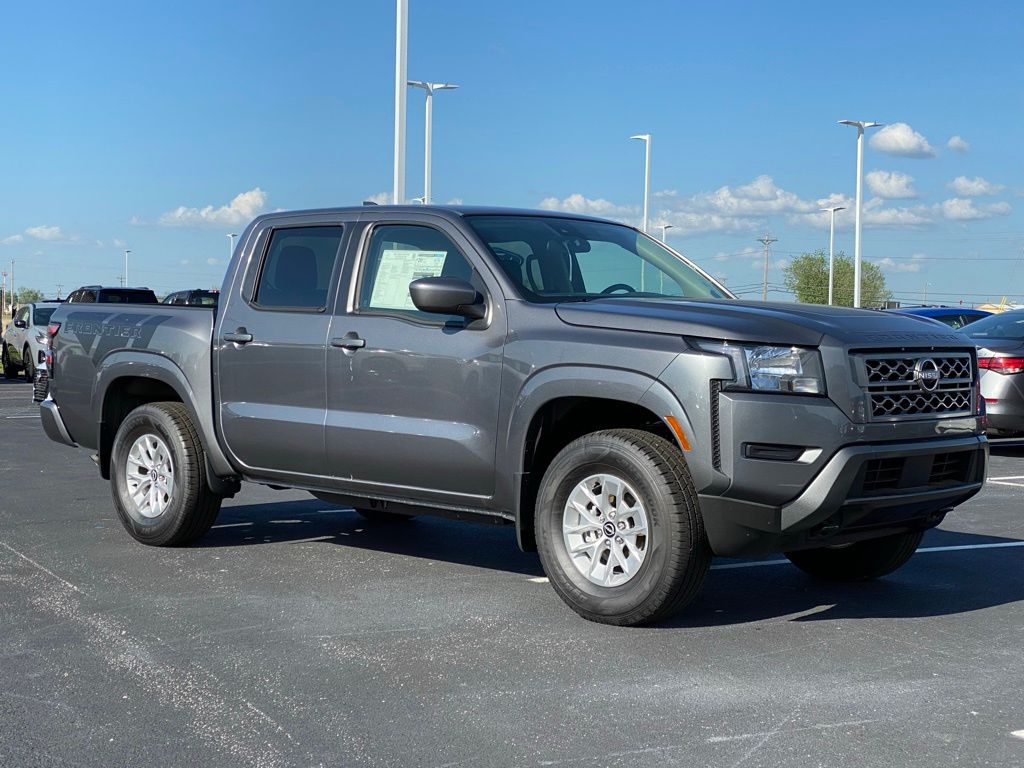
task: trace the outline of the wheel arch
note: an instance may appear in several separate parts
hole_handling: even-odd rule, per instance
[[[151,402],[173,401],[182,403],[196,427],[207,462],[207,476],[212,491],[224,495],[233,495],[238,486],[234,471],[221,450],[213,429],[212,416],[205,417],[194,391],[183,371],[168,358],[151,353],[124,351],[112,354],[103,360],[96,378],[93,394],[93,412],[99,414],[97,440],[100,473],[106,479],[110,479],[110,459],[114,438],[122,421],[135,408]]]
[[[694,432],[684,407],[668,388],[654,378],[635,371],[577,366],[561,366],[541,373],[531,379],[521,392],[511,417],[507,449],[510,462],[514,468],[512,494],[517,540],[523,551],[534,551],[534,508],[537,490],[544,471],[558,452],[574,439],[586,433],[613,428],[636,428],[664,436],[685,452],[691,450]],[[668,417],[672,417],[679,431],[672,426]]]

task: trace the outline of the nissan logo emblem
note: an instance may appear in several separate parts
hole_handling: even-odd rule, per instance
[[[922,390],[929,392],[935,391],[941,379],[941,373],[938,364],[932,358],[924,358],[917,361],[914,368],[914,379]]]

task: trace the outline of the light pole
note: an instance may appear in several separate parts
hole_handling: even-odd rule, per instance
[[[646,233],[648,229],[649,196],[650,190],[651,141],[651,134],[632,135],[629,139],[641,140],[645,142],[645,166],[642,231]]]
[[[862,267],[861,244],[861,234],[863,163],[863,145],[865,129],[883,125],[879,122],[865,121],[841,120],[840,124],[849,125],[857,128],[856,194],[855,211],[854,276],[854,289],[853,306],[857,308],[861,307],[861,271]]]
[[[828,305],[833,305],[834,280],[833,276],[834,272],[834,241],[835,215],[837,211],[845,210],[844,206],[834,206],[832,207],[822,208],[819,210],[830,212],[830,229],[829,252],[828,281]]]
[[[234,247],[234,239],[238,236],[237,233],[228,233],[227,236],[229,239],[229,262],[232,257],[233,259]]]
[[[447,83],[434,83],[422,81],[408,80],[408,86],[423,88],[426,94],[425,103],[425,144],[424,167],[424,185],[423,204],[429,204],[431,197],[431,165],[432,143],[432,103],[434,91],[455,89],[460,86]]]
[[[407,59],[408,17],[408,0],[397,0],[396,13],[395,98],[394,153],[393,186],[393,204],[403,204],[405,196],[405,171]]]
[[[661,238],[663,243],[667,242],[667,230],[673,228],[674,225],[670,224],[661,224],[660,227],[662,231],[662,234]]]
[[[125,259],[124,276],[124,284],[126,288],[128,285],[128,275],[129,255],[132,251],[125,248],[124,255]]]

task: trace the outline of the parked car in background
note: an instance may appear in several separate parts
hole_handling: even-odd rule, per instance
[[[220,290],[214,290],[194,289],[175,292],[167,295],[162,302],[163,304],[197,306],[217,306],[220,293]]]
[[[117,287],[105,287],[96,285],[82,287],[71,293],[67,299],[67,303],[112,303],[135,304],[155,304],[159,303],[155,294],[151,289],[144,287],[131,288]]]
[[[963,332],[978,345],[978,361],[980,372],[980,390],[986,406],[990,431],[1002,434],[1024,433],[1024,308],[993,315],[970,324]]]
[[[992,315],[988,311],[970,308],[939,306],[924,306],[920,307],[908,307],[889,310],[897,313],[933,319],[955,329],[958,329],[977,320]]]
[[[54,311],[62,302],[58,299],[27,304],[16,310],[14,317],[3,334],[1,355],[5,377],[11,380],[22,374],[28,381],[33,382],[36,367],[45,360],[47,341],[47,326]]]

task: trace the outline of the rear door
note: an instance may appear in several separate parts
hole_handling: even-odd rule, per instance
[[[270,479],[321,476],[324,472],[324,425],[326,413],[325,347],[331,316],[327,308],[333,305],[347,230],[345,221],[299,220],[271,220],[264,230],[249,237],[256,240],[240,281],[236,280],[217,323],[214,336],[216,388],[219,394],[219,420],[226,451],[253,477]]]
[[[9,357],[16,363],[24,364],[22,352],[27,339],[30,308],[28,304],[17,311],[9,325],[5,340],[7,344]],[[27,327],[18,327],[24,325]]]
[[[358,254],[347,274],[348,296],[340,299],[331,325],[327,361],[327,468],[338,486],[383,494],[393,493],[451,502],[477,503],[494,493],[494,460],[501,370],[506,324],[499,286],[471,246],[453,224],[437,217],[409,215],[398,221],[384,214],[366,214],[352,249]],[[488,317],[477,321],[421,312],[412,305],[407,286],[414,278],[451,275],[471,282],[488,303]]]

